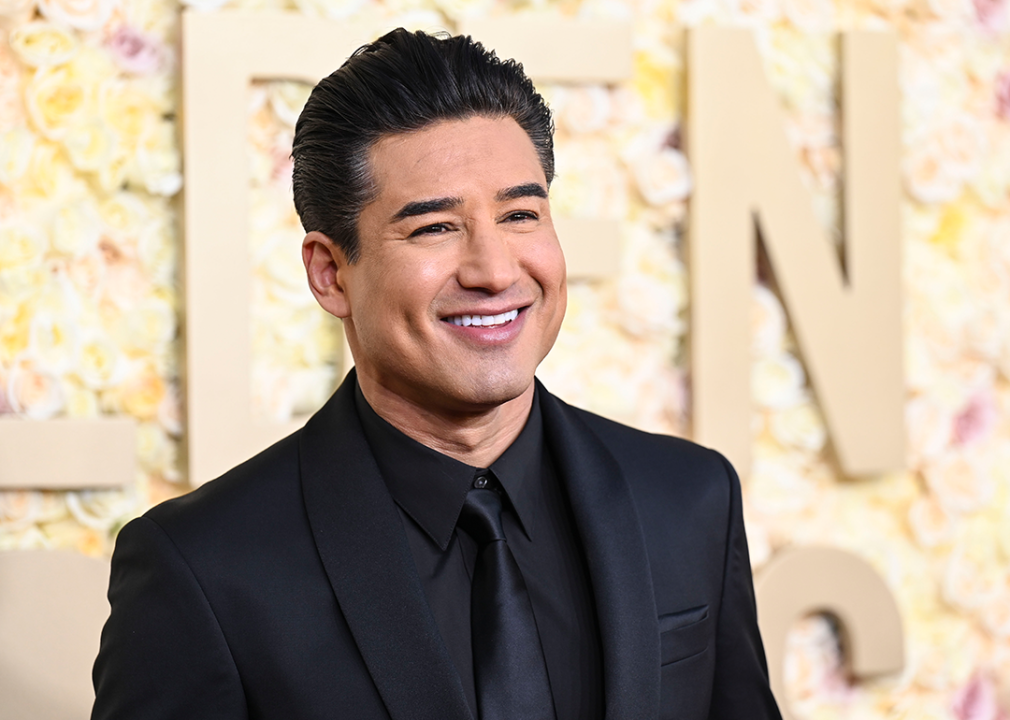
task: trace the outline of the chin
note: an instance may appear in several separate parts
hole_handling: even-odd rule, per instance
[[[533,383],[534,376],[532,372],[526,373],[515,373],[507,372],[499,375],[495,373],[483,374],[476,377],[464,388],[460,388],[462,398],[469,404],[484,408],[490,408],[500,406],[519,397],[529,389]]]

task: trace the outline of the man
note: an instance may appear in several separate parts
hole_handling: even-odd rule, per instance
[[[648,435],[569,407],[536,383],[533,373],[557,337],[566,304],[565,264],[551,221],[547,191],[554,171],[550,113],[516,63],[500,61],[468,38],[439,38],[398,30],[363,48],[314,90],[297,124],[293,155],[295,203],[307,232],[302,250],[311,290],[324,309],[341,318],[357,369],[303,429],[201,489],[156,508],[124,528],[118,539],[109,594],[112,607],[94,674],[97,697],[93,718],[308,718],[725,719],[777,718],[756,623],[738,480],[722,456],[675,438]]]

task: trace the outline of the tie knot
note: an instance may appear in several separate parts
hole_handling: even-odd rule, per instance
[[[495,541],[505,539],[502,527],[501,518],[502,505],[498,494],[490,489],[474,489],[469,490],[460,514],[458,526],[470,535],[480,547]]]

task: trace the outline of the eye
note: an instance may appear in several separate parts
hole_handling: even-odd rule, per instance
[[[424,235],[432,235],[445,233],[450,231],[451,227],[445,223],[438,223],[430,225],[424,226],[417,229],[410,233],[409,237],[416,237]]]
[[[527,210],[521,210],[508,213],[504,219],[507,222],[519,222],[529,220],[537,220],[539,216],[535,212]]]

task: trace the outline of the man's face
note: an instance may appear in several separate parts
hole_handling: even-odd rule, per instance
[[[429,411],[468,412],[484,410],[514,399],[530,388],[535,369],[554,343],[566,308],[566,273],[564,259],[551,220],[545,177],[532,143],[514,119],[477,117],[461,121],[445,121],[415,132],[384,137],[375,144],[369,157],[378,194],[359,217],[360,257],[354,264],[338,263],[337,279],[346,307],[339,308],[363,387],[376,386]]]

